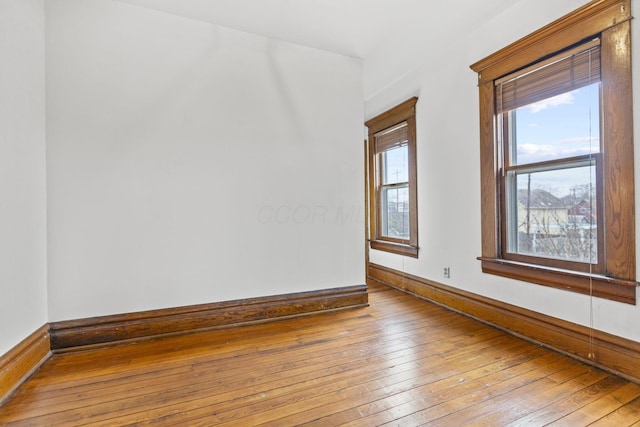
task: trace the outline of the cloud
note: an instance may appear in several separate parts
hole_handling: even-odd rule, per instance
[[[559,158],[565,158],[599,152],[599,139],[596,137],[584,137],[582,138],[576,138],[564,139],[555,144],[518,144],[517,151],[518,163],[523,164],[533,163],[543,161]]]
[[[573,94],[575,91],[565,93],[540,101],[534,103],[527,106],[531,113],[536,113],[544,110],[548,108],[556,107],[562,105],[573,104],[574,100],[574,96]]]
[[[585,136],[583,137],[565,138],[560,141],[560,144],[565,145],[577,145],[585,147],[589,147],[593,151],[598,151],[599,145],[599,136]]]
[[[532,163],[557,157],[558,151],[557,147],[550,145],[524,144],[519,144],[517,148],[517,155],[519,163]]]

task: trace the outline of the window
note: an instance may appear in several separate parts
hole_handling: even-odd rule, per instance
[[[418,256],[416,166],[415,117],[415,105],[418,98],[413,98],[364,123],[369,129],[368,155],[370,216],[370,242],[371,248],[414,257]]]
[[[505,195],[500,201],[500,217],[504,219],[502,234],[503,258],[587,272],[602,272],[602,238],[599,233],[598,221],[603,204],[603,193],[597,183],[602,168],[600,142],[600,50],[598,38],[495,81],[498,148],[501,160],[500,193]]]
[[[471,66],[478,74],[480,95],[482,223],[482,266],[483,272],[635,304],[635,250],[634,189],[631,81],[630,4],[628,0],[596,0]]]

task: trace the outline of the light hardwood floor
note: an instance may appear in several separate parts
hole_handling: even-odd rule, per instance
[[[516,425],[609,426],[640,426],[640,385],[621,379],[432,304],[383,286],[370,286],[370,307],[348,310],[265,324],[162,339],[106,349],[54,355],[0,410],[0,425],[68,426],[85,425],[107,426],[130,425],[241,426],[272,425],[353,426],[402,425],[458,426],[463,425],[498,426]]]

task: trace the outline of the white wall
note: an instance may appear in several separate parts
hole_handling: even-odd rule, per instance
[[[419,218],[419,244],[421,248],[419,259],[406,258],[378,251],[370,252],[371,261],[468,291],[583,325],[590,325],[590,300],[587,296],[484,274],[477,258],[481,251],[480,214],[478,92],[475,73],[469,69],[469,65],[586,3],[580,0],[558,2],[554,0],[520,0],[492,18],[465,27],[463,32],[455,25],[451,25],[451,33],[442,33],[437,44],[425,34],[411,39],[413,60],[405,59],[403,69],[393,69],[394,63],[389,63],[386,70],[378,69],[385,66],[379,59],[384,51],[365,61],[365,77],[370,73],[369,67],[377,67],[373,71],[377,76],[392,73],[397,77],[367,88],[366,117],[370,118],[411,96],[418,95],[417,114],[418,188]],[[640,307],[593,298],[593,326],[598,329],[640,342]],[[634,69],[635,121],[640,124],[640,76],[637,65]],[[634,63],[640,58],[640,41],[638,23],[633,20]],[[636,177],[640,175],[640,131],[636,128]],[[640,206],[640,179],[636,178],[636,203]],[[451,279],[445,279],[442,272],[445,266],[451,267]],[[632,9],[637,14],[640,9],[640,1],[634,0]],[[640,231],[640,216],[636,215],[636,229]]]
[[[46,3],[47,118],[49,221],[49,305],[50,321],[344,286],[364,283],[362,129],[362,61],[269,39],[110,0],[55,0]]]
[[[364,280],[362,248],[362,68],[359,61],[106,0],[56,0],[47,2],[46,89],[48,156],[45,169],[45,105],[44,21],[43,0],[5,0],[0,3],[0,189],[0,251],[3,260],[0,275],[0,355],[48,321],[358,284]],[[416,32],[407,41],[412,45],[395,61],[383,61],[388,45],[366,60],[366,119],[413,95],[418,95],[418,164],[421,256],[418,260],[372,251],[371,261],[587,326],[590,302],[585,296],[482,274],[476,257],[480,254],[480,208],[477,92],[475,75],[468,65],[585,3],[581,1],[520,0],[490,19],[465,25],[465,32],[443,33],[440,44]],[[593,299],[595,328],[640,341],[640,307]],[[45,170],[49,185],[49,291],[47,286]],[[640,78],[635,66],[635,119],[640,121]],[[634,63],[640,55],[640,36],[634,20]],[[442,278],[442,267],[451,266],[451,279]],[[640,144],[636,144],[636,164],[640,166]],[[636,201],[640,204],[640,182],[637,178]]]
[[[44,5],[43,0],[3,0],[0,5],[0,238],[0,356],[47,322],[46,251],[45,133],[45,108]]]

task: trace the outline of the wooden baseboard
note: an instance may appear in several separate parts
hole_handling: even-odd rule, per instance
[[[44,325],[6,353],[0,356],[0,405],[28,378],[47,360],[51,353],[50,346],[49,325]]]
[[[331,310],[368,306],[367,285],[357,285],[348,287],[248,299],[132,313],[50,323],[51,347],[55,352],[71,351],[121,343],[162,336],[201,331],[224,327],[236,326],[305,315]]]
[[[371,263],[367,267],[367,283],[378,283],[387,285],[428,300],[496,327],[510,333],[568,355],[588,364],[595,366],[640,384],[640,343],[604,332],[542,314],[425,279]]]

